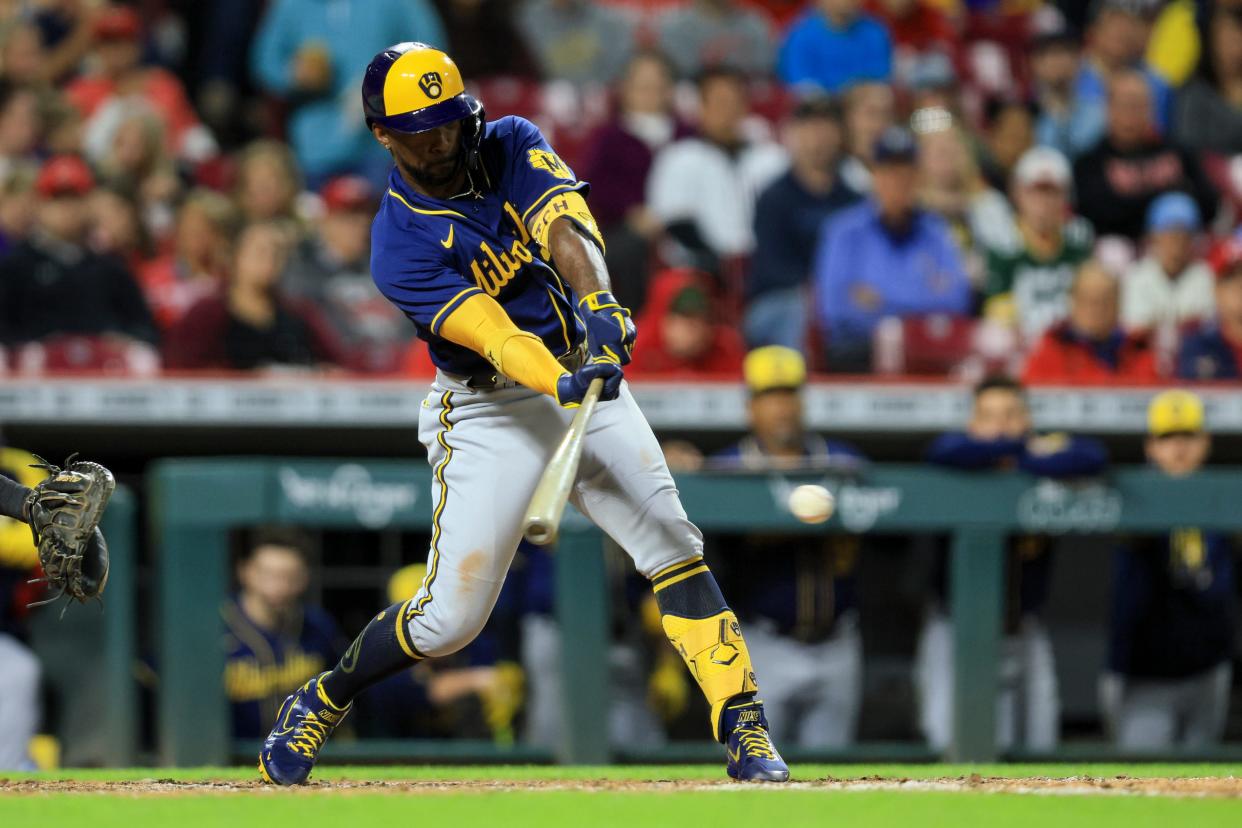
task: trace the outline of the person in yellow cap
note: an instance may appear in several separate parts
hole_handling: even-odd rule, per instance
[[[734,598],[734,608],[747,627],[755,665],[764,675],[764,702],[773,713],[774,736],[810,748],[842,748],[855,741],[861,697],[862,643],[859,630],[856,567],[860,544],[857,536],[819,533],[782,536],[743,537],[733,542],[715,565]],[[851,444],[826,438],[806,428],[801,394],[808,374],[802,353],[784,346],[772,345],[751,350],[744,360],[744,373],[749,393],[748,412],[750,431],[742,440],[709,458],[708,469],[768,471],[809,470],[854,471],[865,459]]]
[[[1132,538],[1114,552],[1108,666],[1099,685],[1106,724],[1117,746],[1127,752],[1164,751],[1175,748],[1201,749],[1219,743],[1224,733],[1232,678],[1231,661],[1235,646],[1236,594],[1234,546],[1226,534],[1182,526],[1166,534]],[[1203,403],[1193,392],[1171,389],[1156,396],[1149,405],[1146,453],[1151,465],[1170,478],[1183,479],[1194,474],[1208,459],[1210,448]]]

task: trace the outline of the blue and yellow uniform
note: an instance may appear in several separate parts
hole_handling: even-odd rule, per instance
[[[535,334],[554,355],[562,356],[574,351],[584,339],[584,327],[574,313],[578,298],[557,273],[546,245],[549,226],[556,217],[568,216],[601,244],[598,229],[583,199],[589,189],[553,151],[535,125],[521,118],[510,116],[486,124],[480,147],[480,164],[471,190],[449,200],[433,199],[413,191],[395,167],[372,230],[372,275],[380,291],[412,320],[420,337],[428,342],[432,360],[441,370],[460,375],[475,375],[493,369],[483,355],[441,337],[441,324],[471,296],[483,293],[498,301],[517,328]]]
[[[252,621],[235,598],[229,600],[221,609],[226,631],[225,644],[226,649],[225,688],[230,703],[234,738],[257,738],[266,734],[266,723],[272,719],[286,695],[308,679],[328,668],[339,655],[340,633],[334,621],[322,609],[306,607],[289,629],[269,630]]]

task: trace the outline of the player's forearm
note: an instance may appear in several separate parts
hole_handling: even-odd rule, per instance
[[[470,297],[448,316],[441,325],[440,334],[445,338],[484,356],[500,373],[531,389],[556,397],[558,380],[567,372],[538,337],[517,327],[508,316],[501,305],[489,296],[480,293]]]
[[[601,247],[574,221],[564,216],[552,222],[548,231],[548,246],[558,273],[565,279],[578,297],[583,298],[600,291],[611,291],[610,279]]]
[[[32,490],[7,477],[0,476],[0,515],[22,521],[26,523],[28,519],[25,513],[25,500]]]

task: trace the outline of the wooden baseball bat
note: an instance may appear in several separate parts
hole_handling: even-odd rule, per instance
[[[588,422],[596,407],[603,387],[603,378],[596,378],[590,383],[565,435],[543,473],[530,500],[523,523],[523,534],[528,541],[540,546],[550,545],[556,540],[562,515],[577,473]]]

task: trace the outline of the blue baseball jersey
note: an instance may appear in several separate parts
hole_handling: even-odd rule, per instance
[[[433,364],[450,373],[469,375],[494,371],[487,359],[438,335],[444,320],[470,296],[484,292],[500,303],[516,326],[539,337],[554,355],[561,356],[576,348],[584,336],[583,326],[575,314],[576,297],[550,261],[550,253],[535,240],[530,229],[546,205],[559,194],[575,191],[585,195],[589,187],[556,155],[535,125],[520,117],[509,116],[486,124],[480,151],[480,168],[472,174],[474,191],[444,201],[415,193],[395,167],[390,174],[388,188],[372,226],[372,276],[380,291],[413,322],[418,336],[428,342]]]

